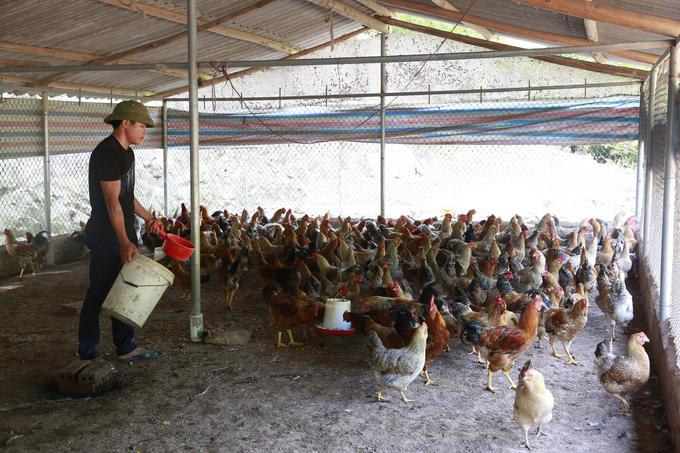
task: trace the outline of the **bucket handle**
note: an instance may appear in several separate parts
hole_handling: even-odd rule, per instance
[[[162,287],[169,286],[165,284],[161,284],[139,285],[128,281],[123,278],[122,274],[120,271],[122,268],[123,263],[119,266],[119,273],[118,275],[124,283],[135,288],[146,287]]]

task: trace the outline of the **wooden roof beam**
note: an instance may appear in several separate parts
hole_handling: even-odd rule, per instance
[[[609,65],[603,65],[587,61],[578,60],[571,58],[556,56],[542,56],[540,57],[528,57],[533,59],[575,68],[622,77],[633,78],[643,80],[647,77],[648,71]],[[409,29],[418,32],[449,39],[467,44],[498,51],[521,50],[520,48],[504,44],[456,34],[451,34],[445,31],[388,18],[380,18],[385,22],[395,27],[399,27]]]
[[[492,32],[488,28],[462,21],[461,26],[471,29],[483,36],[486,39],[490,41],[497,41],[497,36]],[[441,8],[446,9],[460,13],[461,11],[454,6],[447,0],[433,0],[431,1]]]
[[[598,42],[599,38],[597,28],[597,24],[594,20],[584,19],[584,25],[586,36],[588,40],[594,42]],[[593,52],[591,54],[596,62],[603,64],[607,62],[606,58],[602,53],[598,52]],[[591,1],[593,0],[586,0]]]
[[[308,49],[304,50],[292,55],[283,58],[280,60],[289,60],[296,59],[307,56],[324,49],[331,47],[332,43],[336,44],[350,39],[367,31],[369,28],[362,28],[335,39],[333,42],[329,41]],[[240,78],[248,75],[269,69],[268,67],[260,67],[256,68],[251,68],[231,73],[226,76],[217,77],[206,83],[206,86],[213,85],[224,82],[230,79]],[[156,97],[165,98],[185,93],[189,90],[188,86],[179,88],[156,94]]]
[[[0,49],[4,49],[28,54],[82,61],[93,61],[103,56],[77,52],[25,45],[0,41]],[[152,71],[184,79],[188,79],[188,71],[175,69],[164,69]],[[113,64],[144,64],[145,62],[122,59]],[[198,77],[204,80],[210,80],[213,76],[203,73],[199,73]],[[35,65],[39,65],[34,62],[27,62]]]
[[[210,28],[211,32],[239,40],[253,43],[268,47],[286,54],[292,54],[297,52],[297,50],[289,46],[265,37],[217,25]],[[187,16],[138,2],[131,2],[125,3],[121,0],[98,0],[98,1],[133,11],[139,11],[145,14],[178,23],[187,24]],[[242,9],[226,17],[222,22],[230,20],[260,8],[277,0],[262,0],[252,5]],[[209,22],[197,19],[197,24],[200,26]]]
[[[126,57],[160,47],[177,41],[183,39],[188,36],[188,30],[184,31],[150,43],[144,44],[134,48],[123,51],[85,63],[85,65],[102,65],[112,63],[120,60]],[[56,73],[30,83],[26,86],[34,87],[39,86],[48,86],[53,82],[65,78],[75,73],[73,72],[66,72],[64,73]],[[197,32],[205,31],[231,18],[239,12],[236,12],[209,22],[202,24],[197,27]],[[248,7],[244,9],[249,9],[252,7]],[[263,0],[266,1],[274,1],[272,0]]]
[[[373,10],[378,14],[382,16],[390,17],[394,19],[398,19],[398,15],[393,11],[387,8],[374,0],[356,0],[356,1]]]
[[[486,27],[490,29],[532,39],[566,45],[571,46],[579,46],[591,44],[596,44],[584,39],[547,32],[544,32],[523,27],[515,26],[492,20],[486,19],[468,14],[464,17],[465,21]],[[408,0],[381,0],[381,2],[415,11],[448,18],[448,19],[459,20],[463,18],[463,14],[447,10],[434,6]],[[657,62],[659,56],[637,51],[616,51],[605,53],[619,56],[626,59],[651,65]]]
[[[51,66],[49,62],[35,61],[14,60],[12,59],[0,59],[0,65],[4,67],[13,67],[36,66]]]
[[[641,12],[626,9],[586,0],[513,0],[520,3],[551,11],[600,22],[608,23],[661,35],[676,39],[680,34],[680,20],[673,19]]]
[[[360,23],[369,28],[374,29],[383,33],[389,33],[390,29],[388,25],[374,18],[344,4],[334,0],[306,0],[309,2],[323,7],[334,12]]]

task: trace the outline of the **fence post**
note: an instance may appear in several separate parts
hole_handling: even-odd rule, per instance
[[[646,160],[645,179],[645,189],[644,194],[645,198],[644,205],[642,257],[646,257],[649,253],[649,247],[651,235],[651,217],[653,182],[653,148],[652,137],[654,121],[655,96],[657,81],[657,70],[655,66],[650,70],[649,79],[648,120],[645,140]]]
[[[674,45],[670,50],[667,111],[666,137],[665,144],[663,213],[662,234],[660,293],[660,322],[667,320],[670,315],[670,304],[673,273],[674,237],[675,221],[675,203],[677,166],[676,155],[678,144],[678,97],[680,81],[680,49]]]
[[[43,150],[44,178],[45,228],[50,238],[52,233],[51,220],[51,198],[50,175],[49,135],[49,102],[48,93],[42,92],[42,116],[43,138]],[[50,247],[46,255],[47,260],[46,264],[50,265],[54,265],[54,248]]]
[[[385,109],[386,75],[386,66],[384,62],[380,64],[380,91],[381,95],[380,100],[381,104],[380,127],[380,180],[380,214],[384,216],[385,214],[385,160],[386,138],[385,123],[386,113]],[[381,33],[381,56],[385,56],[386,52],[386,37],[385,33]]]
[[[164,211],[168,217],[170,208],[169,205],[168,182],[168,135],[167,112],[167,100],[163,98],[162,109],[162,123],[163,127],[162,132],[163,160],[163,178],[164,200]]]
[[[199,148],[197,63],[197,23],[196,0],[187,0],[188,51],[189,73],[189,99],[190,149],[191,222],[191,238],[195,248],[191,261],[191,286],[192,306],[190,318],[190,336],[192,341],[201,341],[203,336],[203,317],[201,310],[200,263],[200,233],[199,222],[201,217],[199,213]]]
[[[649,163],[645,161],[645,131],[643,128],[643,120],[647,122],[649,121],[649,113],[643,105],[644,100],[645,84],[640,85],[640,114],[638,126],[638,143],[637,166],[636,199],[636,204],[635,213],[638,220],[642,218],[643,197],[645,168]]]

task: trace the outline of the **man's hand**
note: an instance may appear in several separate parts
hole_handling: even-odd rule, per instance
[[[153,218],[147,222],[146,223],[146,231],[158,235],[162,226],[162,224],[160,220],[156,218]]]
[[[121,244],[120,251],[120,255],[123,263],[127,263],[132,262],[132,253],[137,253],[138,251],[137,247],[133,243],[128,240],[125,243]]]

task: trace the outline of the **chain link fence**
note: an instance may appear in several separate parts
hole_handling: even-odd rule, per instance
[[[658,287],[661,281],[662,245],[662,228],[664,212],[663,204],[664,192],[666,156],[667,122],[669,78],[669,61],[667,57],[657,68],[656,73],[652,73],[651,77],[656,76],[654,92],[652,92],[653,83],[650,79],[643,87],[643,96],[645,107],[642,112],[641,119],[645,125],[644,133],[641,139],[645,141],[647,147],[652,176],[652,187],[651,204],[649,220],[649,231],[642,231],[648,238],[648,263],[655,283]],[[675,201],[674,238],[673,263],[670,305],[670,324],[676,344],[676,349],[680,349],[680,303],[680,270],[680,222],[680,180],[676,177],[675,182],[676,197]],[[649,98],[653,97],[653,111],[649,111]],[[651,120],[651,136],[648,136],[648,124]],[[678,160],[678,153],[676,149],[675,157],[677,166]],[[676,358],[676,363],[680,368],[680,358]]]
[[[298,213],[375,217],[381,210],[381,185],[386,216],[394,217],[404,214],[419,218],[477,210],[480,219],[491,214],[507,218],[519,212],[529,222],[551,212],[563,219],[578,221],[585,217],[612,218],[619,210],[635,210],[636,169],[598,161],[586,152],[589,146],[638,140],[639,96],[626,95],[594,98],[567,96],[549,98],[534,89],[525,96],[512,89],[505,92],[462,94],[449,94],[437,101],[425,95],[388,98],[385,116],[386,143],[383,160],[380,142],[381,120],[379,97],[350,97],[200,102],[199,109],[199,200],[211,211],[226,209],[232,213],[261,206],[269,213],[285,206]],[[11,97],[0,102],[0,172],[0,224],[18,234],[46,229],[42,100]],[[89,152],[112,131],[102,120],[112,109],[111,103],[49,101],[49,178],[52,234],[72,233],[90,213],[87,179]],[[150,129],[143,143],[135,147],[137,196],[141,203],[172,217],[182,202],[190,202],[189,118],[185,102],[168,100],[167,140],[168,206],[164,205],[164,156],[161,127]],[[153,119],[162,127],[162,107],[149,107]]]

